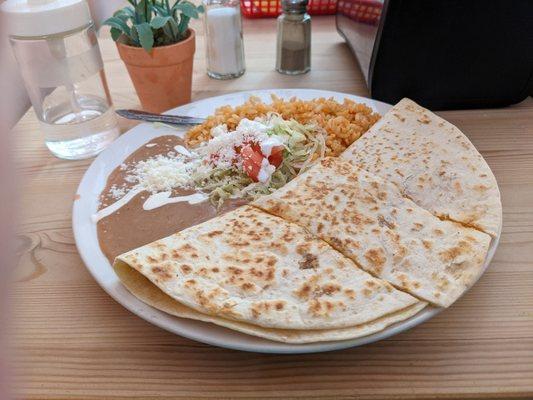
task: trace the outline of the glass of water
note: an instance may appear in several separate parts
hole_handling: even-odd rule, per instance
[[[108,89],[94,26],[88,11],[86,20],[80,19],[84,24],[67,31],[39,34],[39,32],[16,32],[10,34],[10,40],[33,107],[40,123],[47,147],[57,157],[67,159],[81,159],[95,156],[120,135]],[[86,3],[81,1],[80,7]]]

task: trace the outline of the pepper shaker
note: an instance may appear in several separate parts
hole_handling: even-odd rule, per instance
[[[307,8],[308,0],[281,0],[283,12],[278,18],[277,51],[276,70],[281,73],[285,74],[294,75],[307,73],[310,69],[311,59],[311,18],[306,10]]]

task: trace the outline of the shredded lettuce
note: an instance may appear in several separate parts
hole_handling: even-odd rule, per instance
[[[260,120],[270,128],[266,132],[268,136],[280,136],[285,144],[282,162],[273,173],[269,181],[265,183],[255,182],[236,166],[225,169],[215,168],[200,168],[193,175],[194,182],[201,190],[209,194],[210,201],[219,208],[228,198],[246,198],[252,200],[262,195],[269,194],[278,189],[306,170],[318,160],[324,157],[326,147],[324,130],[314,125],[303,125],[294,120],[284,120],[280,115],[272,113]]]

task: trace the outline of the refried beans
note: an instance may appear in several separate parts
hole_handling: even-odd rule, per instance
[[[151,193],[144,191],[135,196],[132,200],[110,215],[97,222],[97,231],[100,247],[107,258],[113,264],[114,258],[118,255],[211,219],[247,203],[244,199],[227,200],[219,210],[208,201],[196,204],[190,204],[186,202],[168,204],[149,211],[143,210],[143,203]],[[125,160],[123,164],[132,164],[161,154],[165,155],[173,150],[176,145],[185,145],[183,140],[176,136],[167,135],[156,138],[142,146]],[[100,197],[101,203],[99,209],[103,209],[116,201],[111,194],[111,189],[114,185],[120,187],[124,185],[129,188],[134,185],[124,180],[128,174],[128,169],[122,169],[118,166],[109,176],[105,187]],[[181,196],[191,194],[192,190],[178,189],[173,191],[172,196]]]

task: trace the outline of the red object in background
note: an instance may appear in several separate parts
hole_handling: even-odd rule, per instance
[[[244,16],[250,18],[276,17],[282,12],[280,0],[241,0],[241,11]],[[330,15],[336,13],[337,4],[337,0],[309,0],[308,8],[308,12],[313,15]]]
[[[378,25],[383,6],[383,0],[339,0],[338,5],[338,12],[343,15],[344,15],[357,22],[365,23],[371,25]]]

